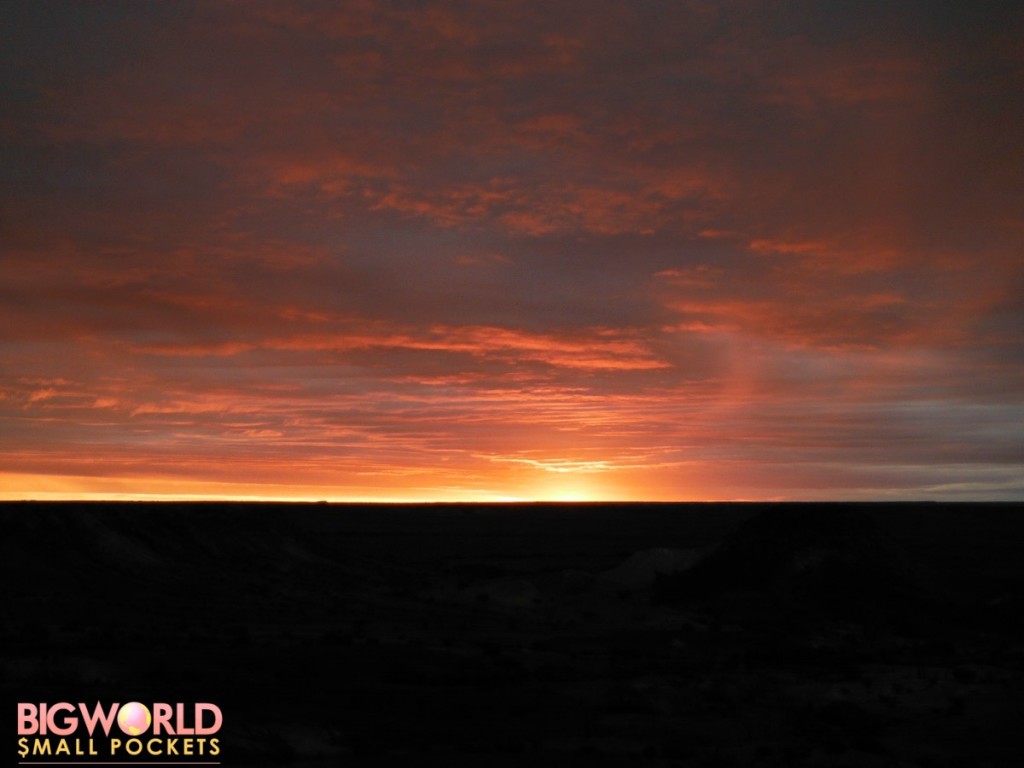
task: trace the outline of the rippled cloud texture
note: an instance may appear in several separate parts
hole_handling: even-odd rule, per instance
[[[354,499],[1022,498],[1024,490],[1024,21],[1019,3],[919,2],[469,2],[358,2],[338,3],[3,3],[0,27],[0,494],[6,497],[179,495]]]

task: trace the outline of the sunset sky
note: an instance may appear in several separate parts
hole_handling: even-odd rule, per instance
[[[30,2],[0,5],[0,498],[224,497],[356,500],[1020,499],[1024,497],[1024,15],[1019,2],[770,2],[550,0],[313,3]]]

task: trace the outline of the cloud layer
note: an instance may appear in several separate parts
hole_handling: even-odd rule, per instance
[[[1023,17],[1017,4],[924,3],[766,4],[751,2],[357,2],[341,3],[7,3],[3,9],[0,220],[0,497],[177,495],[360,499],[1021,498],[1024,494],[1024,82]]]

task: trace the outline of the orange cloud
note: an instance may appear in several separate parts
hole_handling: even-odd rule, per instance
[[[47,4],[31,4],[9,18],[7,92],[16,95],[0,122],[3,265],[0,278],[0,494],[189,495],[403,499],[594,498],[1020,497],[1021,369],[1021,100],[1020,18],[1012,14],[885,4],[853,9],[781,5],[768,15],[748,4],[527,2],[339,5],[208,5],[180,15],[154,3],[120,15],[84,4],[57,19]]]

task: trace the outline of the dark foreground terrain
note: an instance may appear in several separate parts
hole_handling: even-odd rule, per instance
[[[9,764],[16,763],[14,701],[210,701],[224,711],[221,759],[225,766],[439,764],[451,766],[1024,766],[1024,510],[1021,505],[646,505],[390,506],[21,503],[0,505],[3,582],[2,685],[10,707]]]

